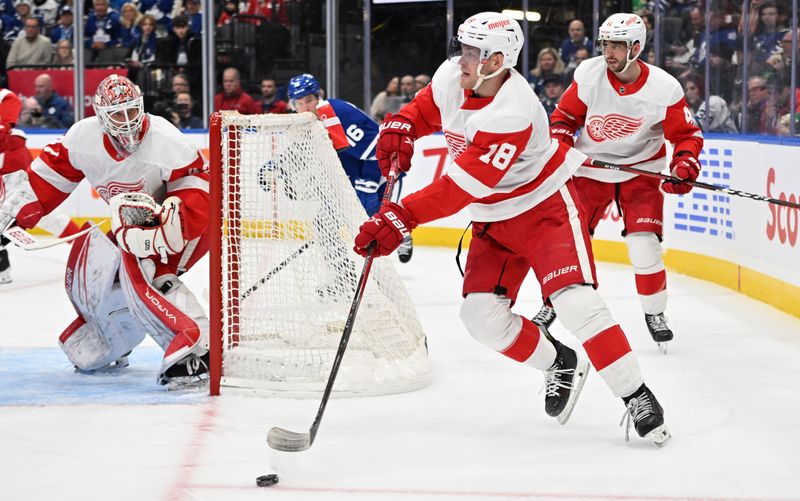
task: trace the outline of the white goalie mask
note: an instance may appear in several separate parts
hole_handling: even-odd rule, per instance
[[[513,68],[517,63],[518,57],[524,42],[523,34],[518,22],[509,16],[495,12],[483,12],[470,17],[458,27],[457,36],[452,39],[448,51],[448,59],[457,64],[462,54],[462,44],[478,48],[480,52],[480,62],[478,68],[478,79],[472,90],[476,90],[486,79],[494,78],[505,69]],[[502,67],[490,75],[484,75],[480,73],[482,67],[491,55],[498,52],[502,53],[504,58]]]
[[[112,74],[104,79],[98,86],[94,97],[93,108],[104,130],[108,135],[115,147],[120,153],[129,154],[137,150],[142,139],[147,126],[146,116],[143,105],[143,99],[140,89],[128,78],[116,74]]]
[[[638,15],[629,13],[620,13],[612,15],[603,22],[599,27],[597,39],[597,48],[602,52],[604,41],[624,42],[627,46],[627,61],[625,66],[623,72],[636,60],[638,56],[644,52],[646,36],[646,28],[644,22]],[[639,44],[639,53],[635,56],[632,55],[633,46],[637,41]]]

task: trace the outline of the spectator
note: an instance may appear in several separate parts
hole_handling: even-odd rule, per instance
[[[72,105],[64,98],[56,93],[53,88],[53,81],[49,74],[44,73],[35,78],[35,98],[49,127],[62,129],[69,128],[74,122],[74,116]]]
[[[198,116],[193,115],[194,104],[191,95],[187,92],[180,92],[176,94],[173,110],[176,112],[178,119],[178,123],[177,125],[179,129],[204,129],[203,120]]]
[[[787,31],[780,42],[782,49],[781,54],[772,56],[767,62],[773,69],[776,74],[775,80],[780,83],[784,93],[781,97],[782,102],[789,104],[792,90],[791,83],[792,45],[792,35],[791,31]],[[794,91],[796,96],[796,102],[800,110],[800,63],[796,67],[796,82],[798,86]],[[798,31],[798,55],[800,55],[800,31]]]
[[[788,30],[778,25],[779,10],[777,5],[772,2],[766,2],[761,4],[758,10],[758,21],[753,38],[751,58],[755,62],[762,63],[767,61],[773,55],[779,54],[780,48],[780,41]]]
[[[569,37],[562,41],[559,51],[559,54],[564,64],[569,66],[573,61],[575,53],[579,48],[586,48],[591,54],[592,48],[592,43],[589,38],[585,36],[585,29],[584,24],[580,19],[575,19],[569,23],[568,28]],[[577,64],[572,64],[573,69]]]
[[[150,14],[145,14],[140,18],[138,29],[139,33],[134,40],[132,44],[132,48],[128,64],[132,68],[141,68],[144,64],[156,61],[157,40],[155,34],[157,23],[156,19]]]
[[[214,99],[214,111],[229,110],[233,110],[238,111],[242,114],[257,114],[261,112],[260,108],[250,95],[243,91],[241,87],[239,71],[236,68],[230,67],[224,70],[222,82],[223,91],[217,94]]]
[[[50,34],[51,43],[56,44],[62,40],[68,40],[72,45],[74,32],[74,18],[72,9],[69,5],[65,5],[62,9],[58,18],[58,23],[52,30]]]
[[[721,97],[714,95],[709,96],[708,101],[708,127],[704,126],[704,118],[706,115],[706,103],[704,97],[704,78],[698,74],[690,74],[684,79],[683,84],[685,93],[686,101],[694,117],[696,124],[705,132],[736,133],[738,132],[726,102]]]
[[[64,39],[57,42],[55,51],[53,55],[52,64],[57,65],[74,65],[74,57],[72,43],[68,40]]]
[[[691,69],[690,60],[694,57],[704,40],[704,33],[705,25],[703,15],[699,7],[692,7],[689,12],[689,16],[682,30],[678,41],[670,45],[670,56],[666,57],[665,66],[672,69],[677,75]]]
[[[745,112],[747,117],[746,128],[741,131],[745,133],[749,132],[772,135],[776,134],[777,130],[777,120],[780,113],[779,112],[776,99],[765,78],[758,76],[753,76],[748,79],[748,96],[746,110]]]
[[[91,48],[95,55],[107,47],[113,47],[119,44],[120,40],[120,31],[121,27],[118,14],[110,10],[108,0],[93,0],[94,9],[88,16],[86,23],[84,32],[86,48]]]
[[[574,79],[574,73],[576,68],[585,60],[591,58],[591,51],[584,47],[579,47],[575,52],[573,56],[573,60],[574,66],[566,71],[563,79],[562,80],[566,88]]]
[[[162,101],[156,101],[153,105],[150,111],[151,114],[157,116],[161,117],[173,124],[177,128],[180,121],[177,113],[170,107],[169,103]]]
[[[392,96],[399,96],[399,77],[394,76],[390,79],[385,90],[377,94],[372,103],[370,111],[372,116],[380,123],[384,119],[386,112],[386,98]]]
[[[15,12],[14,14],[3,19],[4,29],[4,39],[11,43],[13,43],[21,34],[24,30],[24,24],[26,19],[31,16],[32,6],[32,0],[18,0],[14,5]]]
[[[203,19],[201,10],[202,0],[187,0],[185,10],[185,14],[189,19],[189,25],[192,32],[198,35],[202,35],[203,31]]]
[[[121,45],[128,48],[132,47],[138,36],[141,33],[139,25],[142,17],[141,13],[134,3],[128,2],[121,7],[120,26],[120,35]]]
[[[22,109],[20,113],[20,119],[16,126],[23,128],[58,128],[51,120],[51,119],[42,113],[42,109],[35,98],[31,97],[22,100]]]
[[[428,85],[431,81],[431,77],[426,74],[420,74],[415,77],[415,91],[418,92]]]
[[[31,16],[39,18],[45,27],[49,27],[55,24],[58,16],[58,12],[61,4],[56,0],[32,0],[31,7]]]
[[[36,18],[28,17],[24,23],[25,36],[21,36],[14,41],[11,48],[6,61],[7,67],[42,64],[47,64],[51,62],[53,51],[52,46],[49,39],[40,33],[40,21]]]
[[[414,78],[414,76],[410,75],[404,75],[400,80],[400,92],[403,99],[404,103],[410,102],[413,98],[416,92]]]
[[[238,14],[239,10],[239,5],[237,1],[233,0],[226,0],[223,7],[223,10],[217,22],[217,27],[223,26],[231,22],[234,16]]]
[[[653,14],[646,12],[639,17],[641,17],[646,29],[645,42],[645,47],[654,47],[655,25],[655,19]],[[649,64],[654,64],[646,60],[649,54],[644,51],[641,51],[638,58],[643,61]]]
[[[290,26],[287,9],[284,0],[248,0],[246,9],[244,14],[262,16],[271,21],[276,21],[288,28]],[[275,12],[272,11],[274,7]]]
[[[560,76],[551,74],[544,78],[544,96],[539,99],[549,117],[555,109],[564,91],[564,85]]]
[[[288,106],[286,102],[277,98],[277,86],[274,78],[269,77],[263,79],[261,83],[262,101],[262,105],[263,113],[274,113],[272,114],[288,113]]]
[[[171,88],[174,95],[176,95],[181,92],[191,92],[189,80],[187,75],[183,73],[178,73],[173,76],[171,84]]]
[[[551,47],[547,47],[540,51],[537,58],[537,65],[530,73],[532,78],[529,79],[531,85],[538,97],[544,94],[544,79],[549,75],[554,75],[561,76],[564,72],[564,63],[558,56],[557,51]]]
[[[142,13],[152,15],[157,21],[158,27],[164,30],[168,30],[171,25],[171,15],[176,2],[175,0],[139,0],[139,8]],[[156,32],[161,36],[161,29]]]
[[[159,62],[178,65],[182,67],[199,65],[202,59],[200,43],[191,43],[195,36],[191,31],[189,25],[189,20],[186,16],[181,14],[175,17],[172,22],[172,30],[166,39],[159,43],[159,52],[156,58]]]

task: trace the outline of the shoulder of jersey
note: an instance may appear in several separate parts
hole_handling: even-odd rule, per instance
[[[580,84],[590,84],[599,81],[600,77],[605,75],[606,69],[607,67],[603,56],[596,56],[580,63],[575,70],[574,75],[574,80]]]
[[[103,130],[99,120],[96,116],[91,116],[83,119],[73,124],[64,136],[62,142],[71,150],[77,147],[95,146],[102,143]]]
[[[432,84],[435,88],[444,89],[448,88],[449,83],[454,80],[457,81],[460,74],[460,69],[458,65],[445,60],[437,69],[432,78]]]
[[[510,77],[500,88],[492,103],[493,107],[498,110],[503,110],[503,113],[514,114],[530,111],[536,101],[538,103],[538,98],[528,82],[520,73],[512,69]]]
[[[645,63],[649,69],[649,79],[652,79],[652,83],[657,85],[662,89],[666,89],[668,88],[673,91],[677,90],[683,93],[683,90],[680,84],[676,78],[661,68],[656,66]]]

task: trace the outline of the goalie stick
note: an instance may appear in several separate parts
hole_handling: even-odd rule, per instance
[[[25,230],[16,226],[11,227],[2,232],[2,235],[7,238],[17,246],[27,251],[39,250],[56,246],[65,243],[70,242],[84,235],[93,230],[98,228],[108,220],[102,220],[99,224],[95,225],[63,238],[58,238],[54,240],[46,241],[41,241]]]
[[[629,166],[614,164],[598,160],[591,160],[590,165],[607,169],[638,174],[676,183],[685,183],[695,187],[720,192],[727,194],[783,206],[800,209],[800,204],[784,200],[768,197],[763,195],[755,194],[721,186],[698,181],[682,180],[676,177],[644,170]]]
[[[316,436],[340,366],[350,337],[372,265],[375,242],[368,247],[368,253],[365,259],[354,298],[345,325],[318,411],[310,429],[306,432],[296,432],[275,426],[269,430],[267,437],[268,444],[273,450],[289,452],[299,452],[310,448]],[[392,160],[392,164],[386,183],[386,187],[381,204],[382,207],[390,200],[392,189],[398,173],[398,161],[395,155]]]

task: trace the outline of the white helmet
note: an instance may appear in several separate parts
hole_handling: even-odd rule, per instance
[[[636,58],[640,54],[644,53],[646,36],[646,28],[642,19],[638,15],[630,13],[620,13],[612,15],[603,22],[599,27],[597,39],[598,48],[602,51],[602,45],[603,41],[612,41],[625,42],[628,48],[627,63],[622,71],[625,71]],[[631,51],[635,42],[639,43],[640,50],[636,57],[632,57]]]
[[[472,90],[476,89],[484,80],[497,76],[503,69],[513,68],[516,64],[524,42],[524,37],[518,22],[509,16],[495,12],[483,12],[472,16],[462,23],[458,28],[457,36],[451,41],[447,58],[456,63],[461,54],[461,44],[471,46],[480,49],[480,63],[478,67],[478,81]],[[504,59],[502,67],[492,74],[484,76],[480,74],[481,67],[492,54],[498,52],[503,53]]]
[[[93,106],[95,113],[98,117],[104,130],[110,137],[116,148],[120,153],[129,154],[137,150],[147,124],[143,104],[143,99],[140,89],[129,78],[112,73],[99,84],[95,94]]]

